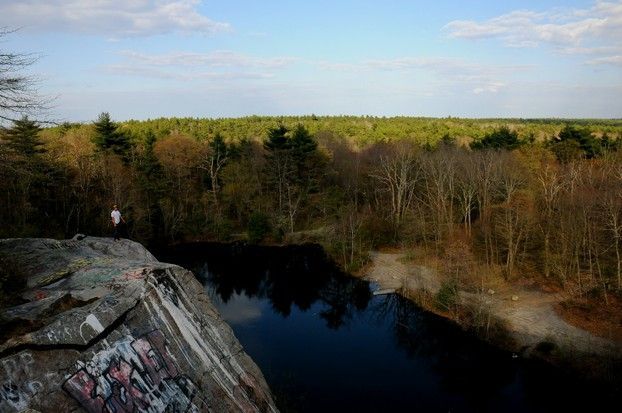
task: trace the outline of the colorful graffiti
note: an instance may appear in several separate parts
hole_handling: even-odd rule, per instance
[[[63,383],[63,389],[84,408],[89,412],[100,413],[161,412],[194,412],[199,410],[193,402],[197,392],[196,385],[186,376],[181,374],[167,351],[165,338],[160,330],[155,330],[139,338],[120,340],[110,348],[102,350]]]

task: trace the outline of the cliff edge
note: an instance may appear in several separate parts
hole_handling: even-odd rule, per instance
[[[111,239],[87,237],[80,240],[20,239],[0,240],[0,252],[17,263],[28,284],[21,295],[21,303],[0,311],[0,412],[40,411],[45,412],[87,411],[92,412],[277,412],[272,396],[260,370],[244,352],[229,326],[222,320],[193,274],[178,266],[159,262],[140,244],[127,240],[115,242]]]

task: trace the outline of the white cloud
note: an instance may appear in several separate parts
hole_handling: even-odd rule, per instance
[[[557,82],[536,80],[508,83],[500,93],[475,93],[471,90],[461,90],[456,93],[444,93],[435,85],[426,84],[421,86],[377,82],[358,78],[351,81],[340,81],[329,85],[321,79],[295,82],[290,81],[246,84],[212,82],[198,85],[194,83],[149,87],[137,82],[134,88],[114,83],[102,90],[80,89],[60,95],[58,118],[70,120],[90,121],[103,111],[110,111],[115,119],[141,119],[176,116],[181,117],[233,117],[255,115],[301,115],[313,113],[331,115],[341,114],[390,116],[401,115],[424,116],[499,117],[539,118],[544,117],[618,117],[622,110],[622,86],[612,83],[596,86],[588,84],[579,86],[572,82]]]
[[[198,66],[221,67],[245,67],[270,68],[280,68],[294,63],[297,59],[290,57],[284,57],[262,58],[249,56],[229,51],[216,51],[209,53],[177,52],[155,55],[142,53],[134,51],[122,51],[121,54],[129,60],[136,63],[154,66]]]
[[[170,80],[190,81],[197,80],[232,80],[255,79],[265,79],[273,77],[271,73],[241,72],[237,71],[233,72],[229,71],[225,72],[207,71],[184,72],[174,71],[170,71],[147,67],[124,64],[117,64],[113,65],[108,65],[103,67],[104,71],[110,74],[128,76],[134,76]]]
[[[557,9],[539,13],[527,10],[520,10],[501,15],[482,22],[467,20],[458,20],[448,23],[444,28],[450,37],[468,39],[499,38],[509,47],[534,47],[544,44],[550,44],[566,51],[581,50],[580,46],[586,43],[597,43],[595,47],[606,47],[622,44],[622,1],[611,2],[603,1],[597,1],[590,9],[561,10]]]
[[[179,80],[183,81],[200,80],[227,80],[266,79],[274,77],[274,71],[285,67],[296,62],[297,58],[287,57],[275,57],[265,58],[250,56],[230,51],[218,51],[207,53],[181,52],[173,52],[165,54],[148,54],[129,50],[118,52],[124,59],[120,62],[106,65],[102,67],[105,72],[109,74],[127,76],[134,76],[167,80]]]
[[[477,63],[457,58],[433,57],[402,57],[402,58],[375,60],[369,60],[363,63],[365,67],[373,69],[388,70],[397,70],[406,71],[420,69],[426,70],[452,77],[471,78],[485,77],[498,74],[519,71],[530,70],[534,66],[528,65],[497,65]]]
[[[258,300],[250,298],[242,294],[235,294],[233,299],[228,302],[227,305],[219,307],[219,311],[224,320],[233,324],[244,324],[260,318],[262,314],[261,305]]]
[[[501,82],[489,82],[491,83],[484,84],[481,86],[474,88],[473,91],[474,94],[491,93],[496,93],[506,86],[505,83]]]
[[[611,65],[622,66],[622,55],[613,55],[615,56],[610,56],[598,58],[590,60],[586,63],[596,65]]]
[[[563,47],[558,49],[559,52],[563,54],[574,55],[607,55],[613,53],[622,53],[622,46],[611,46],[589,47],[574,47]]]
[[[458,59],[444,58],[431,58],[409,57],[404,57],[400,58],[379,60],[370,60],[365,62],[365,65],[371,68],[385,70],[408,70],[420,68],[428,68],[436,70],[446,67],[465,66],[464,62]]]
[[[18,26],[33,30],[47,30],[102,35],[111,38],[146,36],[173,33],[202,33],[207,34],[230,30],[229,24],[214,21],[200,13],[198,9],[201,0],[45,0],[16,0],[0,2],[0,26],[13,27]]]
[[[323,70],[329,71],[346,72],[355,72],[360,71],[366,69],[362,65],[354,63],[350,63],[334,62],[328,61],[322,60],[324,61],[318,61],[312,62],[319,68]]]
[[[433,57],[403,57],[391,59],[380,59],[370,60],[358,63],[338,63],[322,61],[314,63],[321,69],[332,71],[357,72],[398,72],[407,74],[420,72],[432,74],[436,80],[436,91],[443,89],[449,91],[463,90],[478,94],[499,92],[506,87],[507,82],[502,79],[514,74],[530,70],[534,67],[530,65],[497,65],[477,63],[455,58]]]

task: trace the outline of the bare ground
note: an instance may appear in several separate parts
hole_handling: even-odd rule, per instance
[[[484,304],[493,317],[500,321],[519,348],[532,349],[542,343],[551,343],[563,349],[572,351],[576,354],[622,357],[620,342],[595,335],[587,330],[568,323],[560,314],[559,306],[569,298],[561,292],[547,292],[531,287],[504,284],[495,286],[495,291],[489,290],[484,293],[476,293],[460,291],[461,302]],[[404,253],[388,252],[371,252],[371,264],[361,276],[365,279],[377,283],[380,290],[416,292],[425,291],[433,295],[440,289],[441,279],[434,269],[404,262]]]

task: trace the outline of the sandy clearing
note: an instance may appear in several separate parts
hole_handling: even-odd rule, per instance
[[[513,286],[491,294],[475,294],[462,291],[459,295],[464,302],[484,303],[489,309],[492,315],[503,323],[512,337],[521,348],[532,348],[542,342],[551,342],[565,349],[570,349],[586,354],[622,356],[621,348],[617,343],[594,335],[587,331],[567,323],[554,309],[555,304],[562,302],[567,297],[558,293],[550,293]],[[362,276],[366,280],[376,282],[381,290],[398,290],[402,288],[412,292],[424,290],[434,295],[440,288],[440,279],[434,270],[423,266],[404,264],[404,253],[388,253],[373,251],[371,255],[371,264]]]

